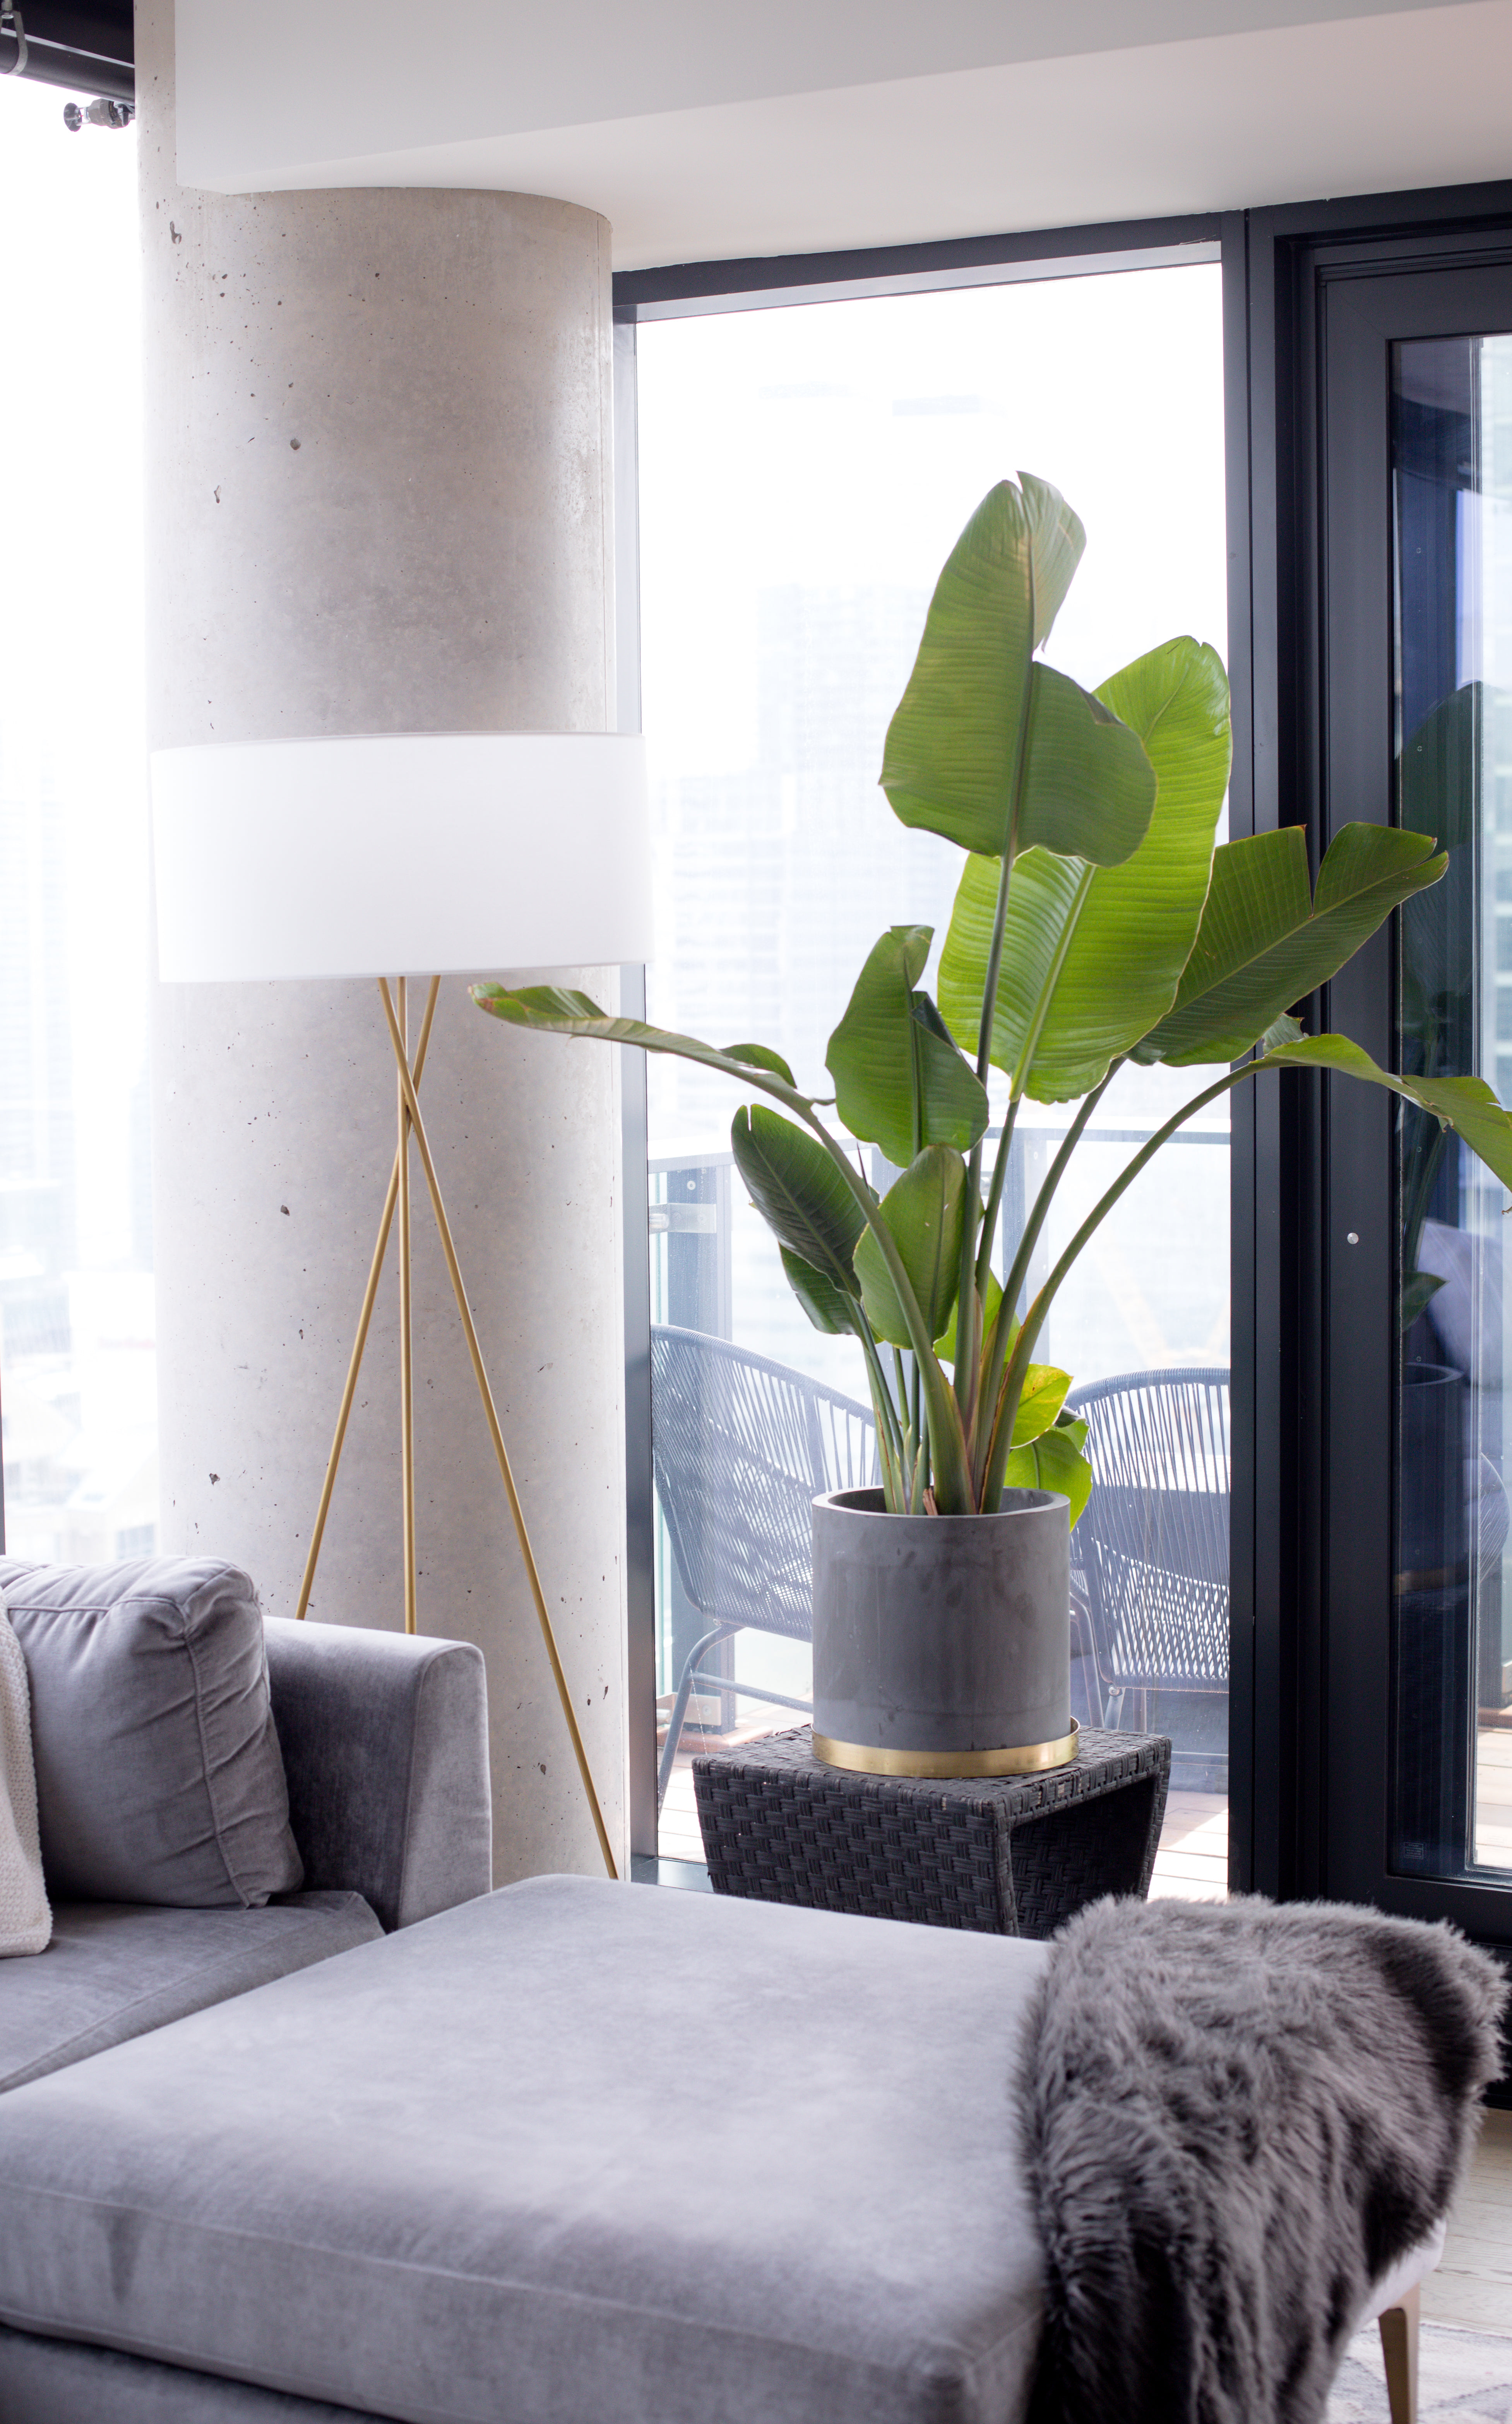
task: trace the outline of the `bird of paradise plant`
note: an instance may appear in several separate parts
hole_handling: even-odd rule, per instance
[[[1090,1237],[1182,1124],[1265,1069],[1329,1068],[1386,1087],[1464,1140],[1512,1186],[1512,1120],[1480,1078],[1392,1075],[1343,1035],[1305,1036],[1291,1010],[1331,978],[1397,906],[1440,880],[1447,863],[1431,834],[1383,825],[1349,823],[1332,840],[1313,885],[1300,827],[1214,844],[1232,755],[1227,675],[1214,649],[1184,636],[1150,651],[1089,694],[1041,656],[1085,546],[1083,526],[1053,486],[1024,473],[993,488],[966,525],[936,584],[915,666],[886,737],[880,785],[899,819],[944,837],[966,853],[933,998],[919,986],[933,939],[929,926],[892,926],[872,948],[826,1050],[834,1095],[805,1093],[780,1055],[755,1042],[720,1047],[603,1012],[584,994],[557,987],[473,987],[486,1013],[534,1031],[629,1044],[717,1069],[767,1099],[736,1111],[731,1147],[753,1200],[775,1233],[788,1279],[817,1329],[858,1338],[869,1374],[886,1510],[951,1516],[997,1511],[1006,1486],[1064,1491],[1074,1523],[1090,1489],[1084,1426],[1064,1410],[1071,1376],[1033,1359],[1051,1307]],[[1089,1211],[1018,1318],[1031,1261],[1079,1140],[1112,1079],[1128,1062],[1219,1070],[1156,1129]],[[994,1262],[1011,1140],[1023,1101],[1077,1106],[999,1283]],[[853,1154],[855,1141],[874,1143],[902,1173],[879,1196]],[[987,1169],[990,1069],[1007,1078],[1007,1107]]]

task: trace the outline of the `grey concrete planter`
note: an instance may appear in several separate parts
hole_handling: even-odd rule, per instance
[[[1007,1490],[998,1514],[941,1517],[888,1515],[879,1489],[835,1492],[814,1501],[814,1748],[828,1764],[877,1773],[953,1776],[1014,1774],[1061,1764],[1075,1754],[1070,1714],[1069,1507],[1065,1497],[1042,1491]]]

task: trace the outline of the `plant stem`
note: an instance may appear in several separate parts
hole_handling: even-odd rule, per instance
[[[933,1459],[937,1469],[936,1498],[942,1512],[974,1512],[969,1456],[956,1399],[939,1363],[900,1254],[872,1190],[851,1165],[848,1156],[819,1118],[810,1102],[775,1080],[764,1088],[787,1101],[818,1138],[844,1179],[881,1251],[909,1331],[930,1423]]]
[[[1028,730],[1033,687],[1034,637],[1037,608],[1032,550],[1027,567],[1028,648],[1026,654],[997,893],[980,1008],[976,1075],[985,1092],[988,1082],[1012,874],[1029,763]],[[970,1442],[977,1425],[980,1383],[981,1314],[985,1280],[978,1278],[978,1231],[982,1150],[980,1138],[973,1144],[968,1165],[956,1309],[957,1351],[954,1392],[964,1442]],[[990,1268],[992,1223],[995,1219],[1002,1188],[995,1169],[994,1202],[981,1222],[986,1234],[984,1250]]]
[[[855,1329],[867,1361],[875,1417],[878,1425],[880,1459],[883,1470],[884,1502],[897,1494],[892,1474],[902,1472],[903,1449],[898,1427],[897,1411],[877,1348],[864,1316],[859,1311]],[[899,1507],[893,1507],[888,1511],[904,1511]]]
[[[957,1297],[957,1355],[955,1370],[955,1392],[964,1437],[971,1438],[977,1416],[980,1347],[979,1287],[977,1280],[978,1229],[983,1142],[979,1137],[972,1147],[968,1164]],[[1027,758],[1024,743],[1028,703],[1027,694],[1020,726],[1014,782],[1012,814],[1000,869],[992,938],[984,981],[976,1075],[986,1091],[1014,854],[1013,843]]]
[[[782,1104],[816,1136],[836,1168],[876,1240],[902,1310],[919,1369],[936,1473],[935,1501],[941,1512],[974,1512],[969,1454],[955,1395],[940,1365],[902,1259],[872,1189],[817,1114],[815,1101],[772,1071],[740,1060],[693,1039],[646,1029],[642,1022],[604,1018],[600,1013],[590,1026],[577,1023],[571,1031],[598,1034],[605,1041],[628,1043],[712,1068]],[[484,993],[506,999],[503,988],[478,988],[473,997],[485,1011],[495,1007]],[[856,1306],[857,1333],[866,1315]]]
[[[1010,1318],[1027,1277],[1028,1268],[1055,1194],[1092,1113],[1123,1061],[1114,1061],[1103,1081],[1083,1100],[1040,1188],[1023,1232],[1005,1285],[1004,1307]]]
[[[1020,1098],[1012,1097],[1008,1107],[995,1161],[993,1176],[983,1220],[983,1228],[975,1271],[975,1283],[978,1294],[985,1300],[987,1283],[991,1270],[991,1261]]]
[[[1008,1455],[1011,1444],[1012,1418],[1005,1412],[1011,1396],[1016,1409],[1026,1372],[1053,1300],[1090,1237],[1153,1156],[1190,1116],[1255,1074],[1261,1063],[1252,1060],[1231,1072],[1186,1103],[1142,1146],[1079,1227],[1027,1310],[1010,1360],[979,1497],[982,1511],[995,1511],[1000,1497]]]
[[[1005,1420],[1010,1437],[1016,1418],[1019,1395],[1022,1392],[1022,1372],[1012,1394],[1011,1407],[1004,1405],[1002,1379],[1018,1298],[1054,1196],[1094,1108],[1122,1063],[1114,1061],[1106,1077],[1083,1101],[1036,1197],[1035,1204],[1018,1245],[984,1361],[978,1427],[973,1443],[973,1475],[979,1500],[993,1459],[994,1443]]]

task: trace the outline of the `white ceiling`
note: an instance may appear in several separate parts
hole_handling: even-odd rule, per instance
[[[613,223],[615,267],[886,244],[1194,212],[1512,176],[1512,0],[1449,0],[1424,8],[1317,0],[773,0],[740,8],[705,0],[435,0],[423,13],[391,0],[178,0],[179,168],[183,181],[230,192],[328,185],[470,186],[547,194],[598,209]]]

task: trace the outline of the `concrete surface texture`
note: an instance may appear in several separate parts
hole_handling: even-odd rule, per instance
[[[150,0],[137,19],[148,435],[150,745],[390,731],[604,730],[613,724],[609,229],[587,210],[511,193],[351,190],[225,198],[176,183],[172,0]],[[270,1613],[292,1615],[396,1138],[393,1062],[374,985],[347,982],[158,986],[152,1065],[165,1549],[220,1553],[249,1569]],[[462,976],[445,979],[421,1099],[474,1313],[613,1839],[624,1830],[623,1418],[617,1067],[613,1055],[509,1032],[471,1008]],[[599,1865],[415,1158],[415,1310],[420,1629],[479,1642],[489,1663],[498,1877]],[[402,1624],[396,1285],[391,1250],[311,1604],[316,1620]],[[613,1002],[616,972],[583,968],[565,979]]]

